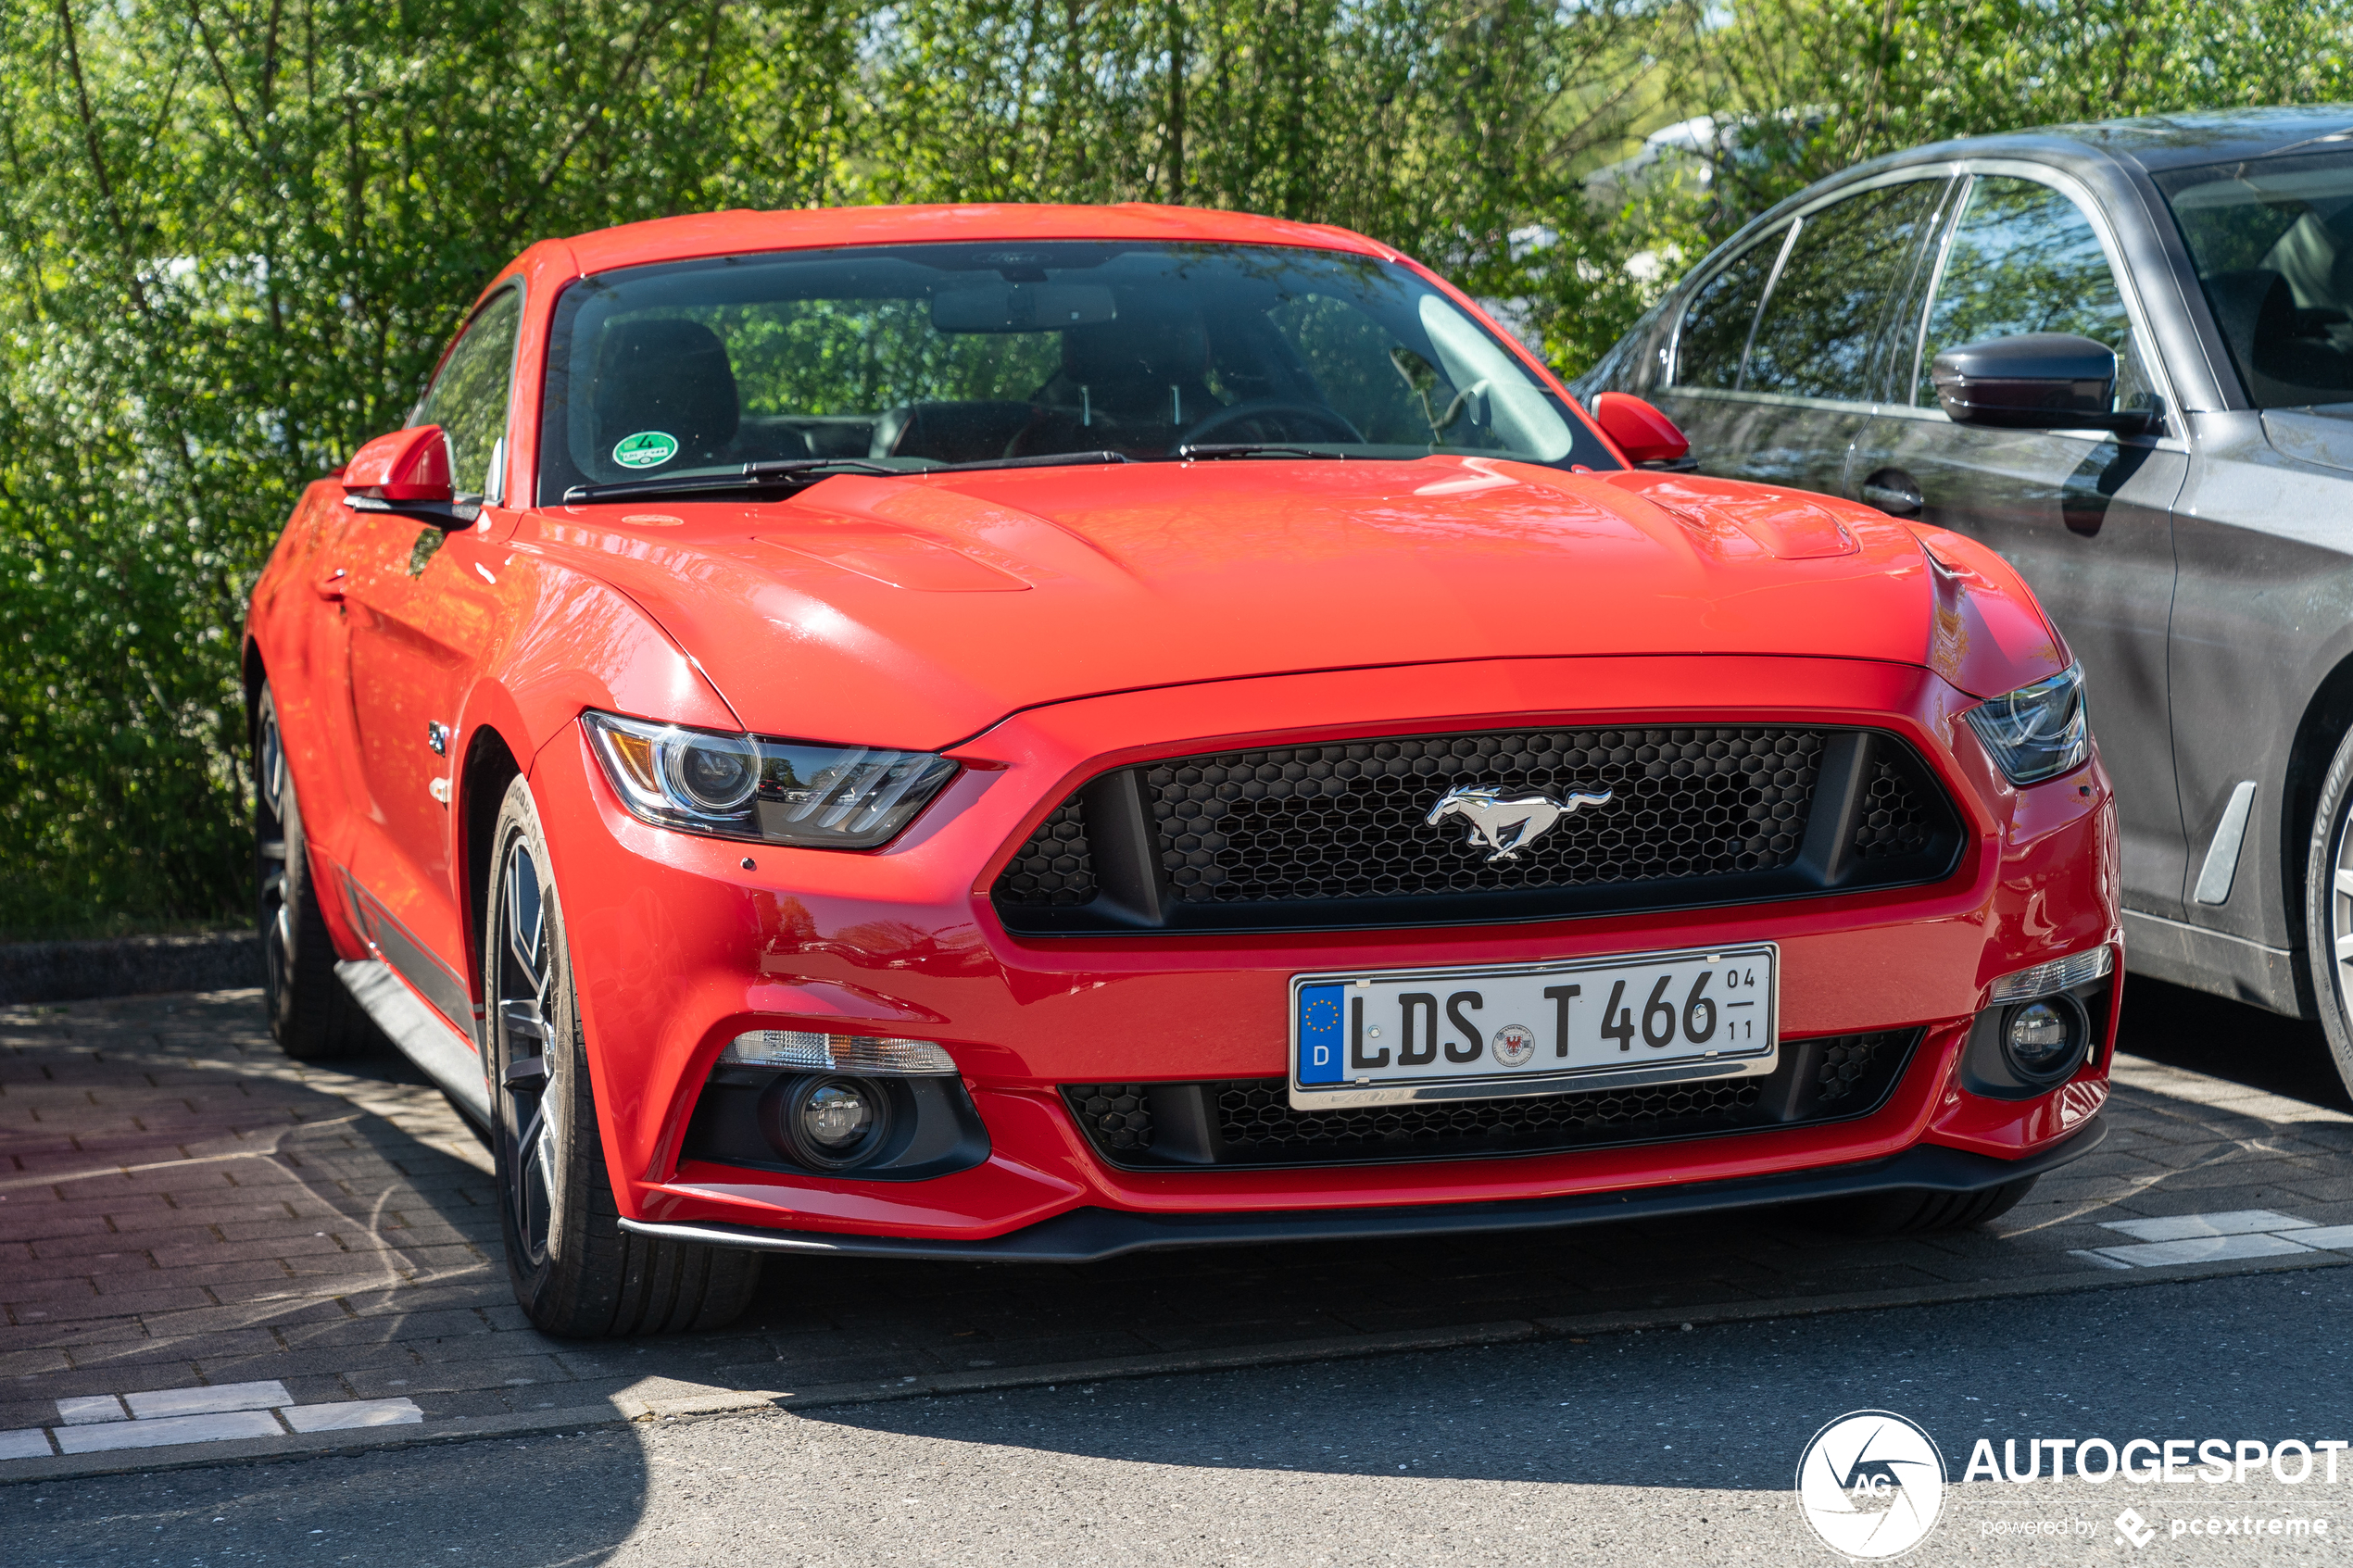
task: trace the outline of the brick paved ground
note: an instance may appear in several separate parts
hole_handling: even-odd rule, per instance
[[[523,1324],[505,1282],[486,1151],[449,1104],[396,1055],[324,1069],[289,1061],[268,1041],[253,991],[0,1009],[0,1433],[58,1424],[58,1399],[278,1380],[295,1406],[407,1398],[433,1423],[610,1406],[626,1413],[742,1389],[799,1391],[842,1385],[951,1386],[1115,1357],[1137,1364],[1365,1348],[1473,1329],[1495,1336],[1884,1302],[1937,1300],[2353,1260],[2294,1243],[2292,1224],[2353,1225],[2353,1115],[2311,1028],[2144,983],[2134,988],[2107,1147],[2042,1184],[2028,1203],[1989,1230],[1925,1239],[1856,1242],[1754,1216],[1416,1244],[1341,1244],[1151,1255],[1085,1267],[770,1262],[763,1296],[744,1323],[722,1334],[588,1347],[547,1339]],[[2089,1250],[2163,1238],[2105,1228],[2150,1217],[2264,1210],[2204,1261],[2133,1271]]]

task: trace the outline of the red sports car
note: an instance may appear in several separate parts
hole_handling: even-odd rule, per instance
[[[260,899],[275,1035],[298,1058],[356,1050],[378,1025],[491,1130],[516,1293],[547,1331],[599,1336],[724,1323],[749,1299],[761,1254],[1080,1261],[1148,1247],[1516,1229],[1794,1201],[1881,1230],[1972,1223],[2095,1142],[2117,1009],[2115,815],[2064,642],[2004,561],[1970,541],[1837,500],[1679,472],[1682,438],[1647,405],[1612,394],[1591,413],[1455,288],[1378,242],[1319,226],[1163,207],[967,207],[692,216],[535,245],[485,291],[409,422],[308,490],[254,592],[245,654],[257,757]]]

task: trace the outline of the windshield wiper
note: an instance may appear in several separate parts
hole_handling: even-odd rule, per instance
[[[1177,447],[1175,454],[1179,459],[1202,460],[1268,456],[1298,458],[1344,460],[1346,454],[1280,443],[1227,443],[1224,444],[1186,444]]]
[[[1060,453],[1017,458],[994,458],[947,464],[919,471],[929,473],[1058,466],[1069,466],[1129,463],[1137,460],[1121,451],[1101,450]]]
[[[915,470],[894,468],[870,459],[838,457],[770,460],[745,464],[738,471],[619,482],[604,484],[573,486],[565,492],[564,504],[573,505],[619,498],[687,495],[755,489],[814,482],[837,471],[854,471],[900,476]]]

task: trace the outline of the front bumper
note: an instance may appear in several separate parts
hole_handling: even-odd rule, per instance
[[[2067,1086],[2030,1100],[1994,1100],[1968,1092],[1954,1064],[1994,977],[2118,938],[2113,803],[2098,765],[2024,792],[2003,784],[1957,717],[1972,700],[1920,669],[1853,659],[1646,659],[1529,660],[1303,675],[1094,697],[1021,714],[953,751],[967,770],[902,838],[878,852],[849,854],[708,840],[642,825],[620,809],[578,736],[560,736],[535,759],[531,777],[556,863],[612,1186],[631,1223],[837,1238],[840,1245],[989,1249],[1001,1238],[1030,1235],[1096,1256],[1095,1228],[1229,1238],[1216,1228],[1420,1210],[1449,1229],[1501,1205],[1623,1215],[1655,1195],[1687,1209],[1741,1202],[1744,1185],[1894,1161],[1916,1149],[1981,1157],[2011,1171],[2077,1136],[2105,1099],[2108,1039]],[[1940,884],[1731,907],[1414,930],[1017,938],[997,922],[987,893],[999,867],[1076,783],[1112,766],[1268,739],[1569,723],[1856,724],[1898,731],[1931,763],[1966,822],[1958,869]],[[1784,1038],[1917,1027],[1923,1038],[1895,1090],[1868,1117],[1673,1142],[1416,1163],[1174,1172],[1114,1169],[1092,1150],[1061,1097],[1063,1084],[1261,1078],[1286,1072],[1290,978],[1298,972],[1519,963],[1766,940],[1781,945]],[[686,1126],[725,1041],[758,1027],[916,1036],[947,1044],[988,1136],[981,1164],[924,1180],[887,1183],[686,1159]]]
[[[1478,1203],[1255,1213],[1142,1213],[1088,1207],[1000,1236],[974,1241],[917,1239],[774,1230],[737,1224],[620,1222],[625,1231],[685,1242],[824,1257],[900,1259],[978,1262],[1093,1262],[1141,1250],[1290,1242],[1404,1239],[1478,1233],[1520,1232],[1731,1210],[1902,1191],[1969,1195],[2048,1172],[2093,1151],[2106,1136],[2106,1123],[2096,1115],[2066,1137],[2020,1160],[2003,1160],[1936,1145],[1919,1145],[1888,1160],[1742,1180],[1684,1185],[1644,1190]]]

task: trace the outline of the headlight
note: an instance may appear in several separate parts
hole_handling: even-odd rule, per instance
[[[652,824],[688,832],[799,847],[859,849],[880,846],[900,833],[957,771],[957,764],[935,754],[814,745],[761,736],[706,732],[591,712],[582,717],[606,776],[632,814]]]
[[[1968,721],[2007,780],[2016,786],[2037,783],[2070,771],[2087,761],[2091,741],[2081,667],[2072,664],[2061,673],[1983,703],[1966,713]]]

